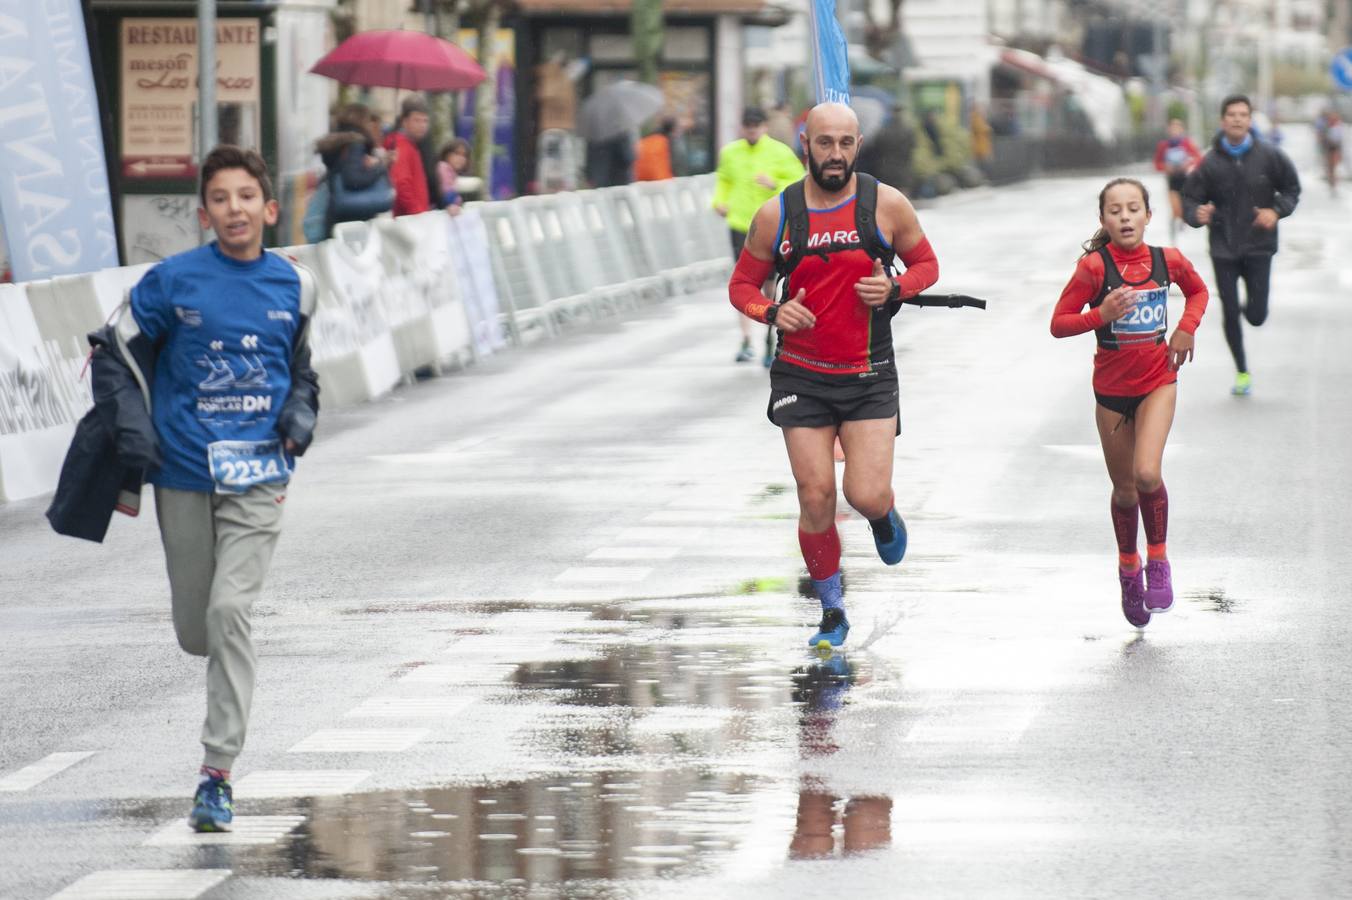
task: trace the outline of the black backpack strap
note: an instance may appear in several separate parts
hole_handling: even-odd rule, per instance
[[[856,174],[855,221],[861,248],[867,252],[871,258],[881,261],[889,275],[894,274],[895,251],[886,245],[878,234],[877,217],[878,181],[872,176],[861,172]]]
[[[1108,294],[1125,283],[1106,245],[1098,248],[1097,252],[1102,261],[1104,269],[1104,279],[1097,295],[1089,304],[1090,308],[1096,308],[1101,305]],[[1113,335],[1111,324],[1105,324],[1096,330],[1096,335],[1099,346],[1108,349],[1120,349],[1118,339]]]
[[[781,194],[789,248],[787,255],[776,252],[775,263],[776,277],[782,283],[783,301],[788,298],[788,283],[789,277],[801,261],[805,253],[809,237],[809,216],[806,204],[804,181],[800,180],[787,186]]]
[[[1151,245],[1152,264],[1151,279],[1155,284],[1168,290],[1170,285],[1168,266],[1163,247]],[[1160,330],[1155,343],[1163,343],[1167,335],[1167,326]]]

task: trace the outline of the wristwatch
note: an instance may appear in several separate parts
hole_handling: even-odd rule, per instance
[[[768,305],[764,313],[764,317],[767,325],[774,326],[780,306],[779,303]]]
[[[891,287],[885,302],[892,303],[899,302],[901,299],[901,289],[899,284],[894,278],[891,282]]]

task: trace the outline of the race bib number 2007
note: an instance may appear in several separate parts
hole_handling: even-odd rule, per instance
[[[1167,307],[1168,287],[1162,287],[1137,291],[1135,304],[1128,313],[1112,323],[1112,332],[1122,338],[1141,340],[1152,339],[1167,330]]]
[[[283,453],[280,440],[262,441],[217,441],[208,445],[209,464],[217,493],[243,493],[256,485],[288,481],[291,473]]]

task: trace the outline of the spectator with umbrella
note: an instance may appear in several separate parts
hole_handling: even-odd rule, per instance
[[[456,91],[476,86],[486,79],[486,74],[474,59],[454,44],[423,32],[396,30],[377,30],[355,34],[318,61],[309,71],[350,85],[391,87],[397,90],[426,91]],[[415,214],[431,208],[428,170],[418,146],[428,132],[430,125],[429,107],[421,94],[405,97],[401,107],[398,130],[387,139],[385,147],[397,151],[389,174],[397,192],[393,210],[395,215]]]
[[[394,153],[394,161],[389,172],[396,193],[392,211],[395,216],[417,214],[431,209],[426,171],[419,144],[426,136],[430,126],[429,106],[421,95],[414,94],[405,97],[402,103],[398,129],[386,138],[385,147]]]
[[[578,132],[587,142],[587,177],[595,187],[622,185],[630,182],[635,155],[635,133],[640,125],[661,110],[665,99],[657,87],[629,80],[620,80],[592,94],[582,105],[578,120]]]

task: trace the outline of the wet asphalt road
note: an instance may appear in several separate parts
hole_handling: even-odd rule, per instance
[[[198,762],[204,666],[175,647],[154,517],[120,521],[102,547],[55,538],[44,526],[41,501],[0,507],[0,780],[57,753],[89,753],[36,785],[0,790],[0,898],[46,898],[88,876],[91,898],[114,870],[166,870],[166,876],[132,875],[130,897],[284,898],[510,896],[775,898],[841,891],[860,897],[1331,897],[1352,895],[1352,780],[1348,603],[1352,440],[1349,207],[1313,179],[1306,134],[1291,137],[1307,188],[1300,210],[1283,224],[1269,324],[1247,332],[1256,392],[1233,399],[1217,301],[1199,330],[1197,362],[1185,370],[1165,468],[1178,605],[1139,634],[1119,614],[1107,483],[1092,422],[1091,337],[1055,342],[1046,331],[1051,308],[1089,231],[1101,175],[1049,180],[944,200],[921,214],[943,265],[942,286],[991,297],[988,312],[907,309],[897,320],[903,415],[895,486],[912,545],[900,568],[882,567],[857,516],[842,522],[851,634],[848,652],[823,662],[804,649],[817,604],[800,595],[793,492],[779,435],[764,419],[765,375],[730,362],[736,329],[725,299],[713,291],[405,390],[374,406],[329,415],[290,492],[285,533],[257,619],[261,673],[249,742],[235,772],[239,828],[226,844],[191,839],[182,823]],[[1202,233],[1181,244],[1210,283]],[[157,877],[196,885],[150,892]],[[1149,239],[1168,235],[1162,210]]]

